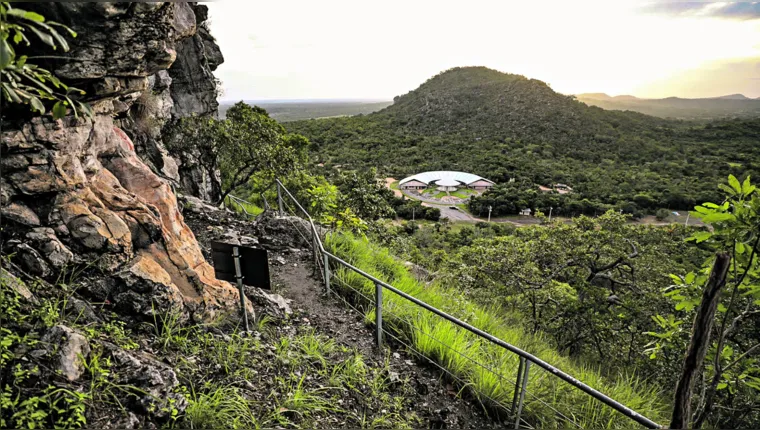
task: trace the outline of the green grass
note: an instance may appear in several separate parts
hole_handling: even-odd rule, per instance
[[[505,315],[494,309],[487,309],[466,299],[455,285],[424,285],[415,280],[405,267],[386,250],[346,234],[332,234],[325,240],[329,250],[354,265],[403,291],[453,315],[509,343],[529,352],[655,421],[666,422],[668,406],[661,393],[636,376],[620,375],[614,381],[603,377],[597,369],[577,363],[557,352],[544,337],[527,333],[520,327],[515,315]],[[383,298],[384,314],[384,325],[418,350],[467,382],[467,388],[487,406],[490,402],[482,393],[504,405],[511,405],[518,362],[518,357],[414,305],[391,292],[386,291]],[[539,428],[568,426],[560,416],[535,398],[540,399],[585,428],[636,428],[636,423],[534,365],[528,379],[528,391],[533,395],[526,395],[523,417]],[[335,283],[339,291],[361,304],[362,300],[349,290],[348,285],[369,297],[374,297],[374,286],[372,282],[344,268],[335,267]],[[474,363],[463,355],[496,370],[502,378]],[[371,322],[375,318],[370,304],[365,301],[363,305]]]
[[[399,190],[399,181],[395,181],[390,184],[390,188],[393,190]]]
[[[241,394],[237,388],[226,386],[215,386],[209,383],[204,392],[197,393],[194,388],[188,397],[188,405],[182,423],[184,428],[197,429],[217,428],[221,427],[230,428],[260,428],[259,424],[251,409],[250,404]]]
[[[248,214],[248,215],[253,217],[257,216],[265,210],[263,208],[247,202],[241,202],[237,200],[233,201],[228,196],[225,200],[225,206],[230,209],[240,214],[245,214],[243,207]]]
[[[448,195],[447,192],[441,191],[436,190],[438,189],[432,188],[428,188],[424,190],[423,189],[422,194],[425,196],[431,198],[440,199],[443,197]]]
[[[458,189],[457,191],[451,192],[451,195],[457,197],[461,199],[465,199],[477,193],[473,190],[469,189]]]

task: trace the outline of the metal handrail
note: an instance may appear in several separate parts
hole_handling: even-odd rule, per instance
[[[662,426],[625,405],[609,397],[597,390],[539,358],[486,332],[424,302],[365,272],[326,250],[322,243],[313,220],[310,215],[280,181],[276,179],[280,211],[280,215],[285,215],[282,211],[282,190],[286,194],[308,219],[312,230],[315,245],[314,252],[316,262],[320,252],[324,255],[324,266],[327,291],[329,295],[329,258],[373,282],[376,287],[376,321],[377,331],[376,338],[378,346],[382,346],[382,289],[386,289],[407,300],[476,335],[517,355],[525,360],[525,364],[518,369],[523,386],[520,394],[518,412],[522,407],[523,395],[527,381],[529,365],[533,363],[610,407],[625,416],[648,428],[658,429]],[[516,419],[519,421],[519,412]]]

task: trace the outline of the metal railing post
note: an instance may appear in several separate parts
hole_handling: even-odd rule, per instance
[[[279,212],[279,216],[283,216],[284,215],[283,206],[283,202],[281,188],[281,187],[278,181],[277,184],[277,192],[278,200]]]
[[[323,258],[324,264],[325,286],[327,295],[329,296],[330,292],[330,275],[329,262],[329,258],[327,254],[324,254]]]
[[[313,226],[312,229],[313,240],[312,241],[313,252],[314,264],[314,275],[317,275],[319,272],[319,262],[318,264],[319,249],[317,240],[317,236],[316,227]]]
[[[523,406],[524,399],[528,381],[528,377],[531,361],[526,359],[525,364],[524,372],[522,378],[522,384],[519,397],[516,415],[515,422],[515,429],[519,429],[521,413]]]
[[[382,348],[382,340],[383,336],[382,331],[382,300],[383,292],[382,294],[383,287],[380,283],[375,283],[375,287],[376,313],[376,344],[379,350]]]
[[[518,355],[519,363],[515,383],[515,385],[512,403],[511,412],[514,416],[517,407],[517,403],[519,399],[520,390],[521,386],[521,381],[525,359],[524,357]]]

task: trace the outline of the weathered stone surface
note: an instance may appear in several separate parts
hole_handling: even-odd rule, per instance
[[[32,303],[36,303],[38,302],[36,298],[33,294],[28,288],[23,281],[22,281],[4,269],[0,267],[0,281],[4,286],[8,287],[13,290],[26,300]]]
[[[181,41],[177,46],[178,58],[168,72],[172,79],[170,93],[173,104],[171,112],[174,120],[193,115],[205,115],[216,116],[218,112],[217,91],[217,83],[212,73],[224,60],[218,45],[205,26],[209,9],[204,5],[194,4],[193,9],[195,14],[197,31],[193,36]],[[178,172],[182,189],[187,193],[207,201],[216,202],[221,195],[221,182],[218,171],[211,171],[199,160],[210,155],[203,153],[196,148],[179,151],[174,155],[179,161]]]
[[[211,72],[224,61],[218,46],[205,27],[201,25],[207,14],[207,7],[203,5],[194,5],[193,20],[197,18],[200,28],[198,32],[194,32],[193,36],[183,40],[177,45],[177,60],[169,69],[169,73],[172,78],[171,95],[174,102],[173,113],[175,117],[183,117],[195,114],[216,114],[218,107],[216,99],[216,85]]]
[[[195,238],[184,222],[169,181],[180,179],[179,166],[163,147],[161,132],[166,123],[181,114],[216,114],[215,83],[210,71],[223,59],[214,52],[212,64],[204,57],[216,49],[203,46],[214,41],[210,35],[196,36],[206,15],[205,7],[183,2],[145,3],[87,3],[29,3],[27,9],[43,13],[47,18],[70,26],[80,35],[72,41],[68,59],[51,68],[61,77],[75,81],[91,97],[95,118],[69,116],[56,121],[45,115],[2,130],[4,176],[0,180],[0,210],[23,225],[13,238],[25,238],[15,247],[20,266],[44,278],[71,263],[83,264],[95,261],[113,283],[117,306],[140,317],[150,318],[151,304],[158,303],[161,311],[176,309],[197,319],[209,318],[238,306],[238,291],[228,283],[216,280],[211,266],[205,261]],[[166,71],[175,61],[178,49],[183,51],[183,66]],[[141,125],[136,120],[139,109],[149,121]],[[152,169],[135,153],[137,148],[151,163]],[[208,187],[199,180],[201,190]],[[127,134],[120,126],[129,127]]]
[[[40,220],[36,213],[23,204],[21,203],[12,203],[1,208],[0,207],[0,212],[5,219],[29,226],[40,226]]]
[[[50,267],[40,253],[29,245],[25,243],[15,244],[15,258],[23,269],[29,273],[44,278],[49,277],[52,273]]]
[[[169,419],[171,413],[170,408],[166,407],[171,399],[173,407],[182,413],[187,406],[187,400],[180,394],[173,391],[179,384],[176,374],[172,368],[165,364],[158,361],[147,353],[125,351],[112,344],[104,343],[105,348],[109,351],[113,359],[113,364],[116,370],[113,374],[115,383],[135,386],[144,392],[140,397],[135,406],[141,408],[142,412],[159,420]]]
[[[179,198],[183,205],[184,209],[197,213],[202,213],[210,211],[215,211],[219,208],[208,204],[204,201],[199,198],[189,195],[178,195]]]
[[[61,3],[29,4],[26,8],[42,13],[48,18],[71,26],[80,36],[71,41],[70,60],[61,64],[55,71],[59,76],[70,79],[96,79],[108,77],[146,77],[160,70],[168,68],[176,58],[176,42],[191,35],[195,31],[194,18],[189,5],[184,2],[157,3],[152,5],[142,4],[138,7],[126,2],[81,2],[77,3]]]
[[[78,380],[84,372],[84,365],[83,360],[87,359],[90,353],[90,346],[88,341],[83,335],[68,327],[63,325],[58,325],[51,328],[41,339],[42,343],[46,345],[47,349],[54,353],[53,359],[55,365],[62,375],[72,382]]]
[[[278,294],[265,292],[259,288],[247,286],[245,288],[245,296],[255,303],[257,308],[263,308],[265,314],[278,317],[283,317],[292,313],[290,305],[290,300],[286,299]]]
[[[265,248],[277,251],[283,251],[291,248],[302,249],[311,247],[310,243],[303,238],[301,234],[293,234],[296,227],[302,232],[304,237],[309,238],[310,236],[311,227],[308,222],[301,218],[288,216],[282,217],[276,216],[275,212],[266,212],[258,217],[254,229],[261,245]]]
[[[26,236],[32,243],[35,247],[47,260],[53,267],[59,270],[64,268],[73,260],[74,256],[72,252],[58,239],[52,228],[39,227],[31,230]]]

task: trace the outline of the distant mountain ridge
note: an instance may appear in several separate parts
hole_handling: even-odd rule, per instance
[[[585,98],[603,100],[646,100],[650,101],[657,100],[668,100],[672,99],[683,100],[760,100],[760,97],[753,99],[742,94],[733,94],[713,97],[693,98],[688,98],[673,96],[658,99],[656,98],[643,98],[630,95],[623,95],[611,96],[605,93],[583,93],[575,95],[578,98]]]
[[[723,119],[730,118],[753,118],[760,117],[760,98],[753,99],[741,94],[732,94],[718,97],[700,98],[689,98],[671,97],[659,99],[647,99],[628,95],[616,96],[610,96],[604,93],[585,93],[576,95],[577,99],[587,104],[610,110],[628,110],[665,118],[693,120]]]

